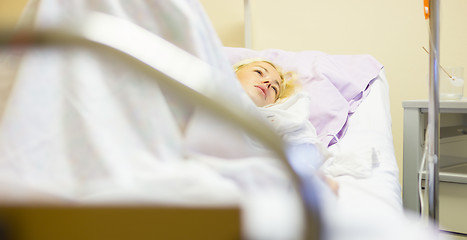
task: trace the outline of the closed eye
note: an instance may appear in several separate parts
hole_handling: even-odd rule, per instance
[[[275,85],[272,85],[273,88],[276,93],[276,99],[279,95],[279,91],[280,85],[278,81],[277,80],[273,81],[275,82]]]
[[[261,76],[263,76],[263,73],[259,70],[255,70],[253,71],[257,73]]]
[[[272,87],[275,92],[276,98],[278,94],[278,92],[277,87],[273,86]]]

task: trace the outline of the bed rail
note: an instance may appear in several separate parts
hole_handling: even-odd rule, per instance
[[[319,217],[316,210],[309,206],[305,201],[302,190],[304,187],[303,183],[294,171],[288,161],[284,145],[281,138],[267,125],[259,124],[251,124],[262,120],[255,116],[248,114],[232,106],[226,107],[222,97],[214,91],[209,91],[208,87],[198,79],[217,77],[223,77],[221,73],[212,68],[208,64],[159,37],[131,23],[118,18],[100,13],[92,13],[87,18],[62,27],[39,30],[31,30],[13,29],[0,30],[0,47],[29,47],[54,46],[81,46],[116,55],[130,66],[151,76],[162,86],[179,93],[180,98],[194,102],[217,114],[227,121],[243,129],[255,137],[276,154],[287,169],[297,191],[301,196],[301,203],[306,212],[306,239],[319,239],[320,235],[319,228]],[[185,71],[179,71],[172,67],[174,63],[165,59],[156,59],[147,54],[155,51],[165,56],[173,56],[179,64],[192,67]],[[132,41],[127,41],[127,35],[132,35]]]

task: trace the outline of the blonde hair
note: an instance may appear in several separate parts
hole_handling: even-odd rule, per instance
[[[276,103],[277,103],[293,95],[297,90],[299,86],[299,84],[296,78],[296,74],[295,73],[290,71],[288,72],[284,72],[283,69],[271,62],[267,60],[257,58],[253,58],[251,59],[247,59],[240,61],[233,65],[233,68],[235,72],[236,72],[245,66],[255,62],[265,62],[269,64],[275,68],[278,72],[282,81],[283,82],[279,85],[281,86],[280,93],[278,97],[275,102]]]

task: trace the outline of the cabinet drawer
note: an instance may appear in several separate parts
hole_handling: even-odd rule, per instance
[[[460,233],[467,234],[467,207],[466,209],[467,202],[467,184],[458,183],[440,182],[439,187],[439,228],[443,230]],[[428,204],[427,197],[425,197],[425,212],[428,208]]]

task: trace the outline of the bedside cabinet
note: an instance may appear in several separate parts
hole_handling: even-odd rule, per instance
[[[440,229],[467,234],[467,208],[465,207],[467,204],[467,99],[460,101],[440,101],[440,120],[439,124],[440,128],[439,171],[439,223]],[[420,212],[420,207],[418,189],[418,173],[422,159],[425,137],[425,133],[428,121],[428,100],[412,100],[402,102],[404,110],[403,160],[403,204],[405,209]]]

